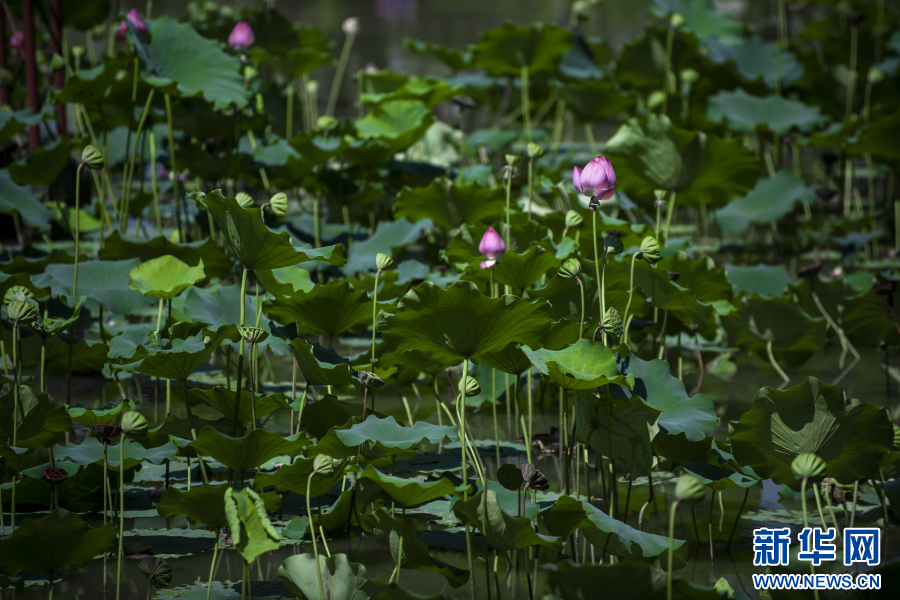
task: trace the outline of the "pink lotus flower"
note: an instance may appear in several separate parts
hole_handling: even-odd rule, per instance
[[[24,34],[22,31],[18,31],[12,35],[9,40],[9,45],[13,52],[21,55],[24,49],[25,41]]]
[[[131,9],[126,15],[126,19],[132,23],[139,34],[142,36],[146,35],[148,30],[145,22],[136,9]],[[128,29],[126,21],[122,20],[116,32],[116,37],[118,41],[125,42],[127,38],[127,33]]]
[[[243,21],[236,24],[229,36],[228,41],[229,46],[238,50],[246,50],[255,44],[255,36],[249,24]]]
[[[608,201],[614,196],[617,179],[612,164],[604,155],[594,159],[586,165],[583,171],[576,166],[573,172],[573,185],[580,193],[597,201]]]
[[[500,235],[495,231],[493,227],[489,227],[485,233],[479,245],[479,251],[486,259],[479,264],[482,269],[493,267],[497,261],[504,253],[506,249],[506,245]]]

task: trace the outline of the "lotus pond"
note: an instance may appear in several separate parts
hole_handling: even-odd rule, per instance
[[[433,598],[529,599],[897,598],[900,591],[900,327],[895,308],[900,248],[897,172],[900,167],[900,7],[884,0],[733,2],[651,0],[647,6],[595,1],[523,3],[514,23],[491,7],[459,6],[481,17],[458,34],[399,38],[400,24],[447,9],[409,0],[299,5],[288,3],[132,3],[0,1],[0,211],[2,320],[0,398],[0,597],[369,600]],[[880,575],[879,590],[757,590],[753,574]],[[852,527],[877,532],[878,561],[845,565],[842,540]],[[803,528],[835,529],[835,559],[815,565],[798,550]],[[760,565],[753,534],[785,527],[793,542],[781,565]]]

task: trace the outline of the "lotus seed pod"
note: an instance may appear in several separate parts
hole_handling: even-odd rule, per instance
[[[458,384],[459,389],[463,391],[466,397],[473,397],[478,395],[481,393],[481,389],[480,385],[474,377],[467,375],[464,381],[460,380]]]
[[[248,194],[244,192],[238,192],[235,197],[235,199],[242,208],[248,209],[253,207],[255,203],[254,199]]]
[[[653,236],[646,236],[641,243],[641,254],[642,258],[653,265],[661,259],[661,250],[658,241]]]
[[[573,210],[568,210],[565,216],[565,221],[566,227],[571,228],[577,227],[583,223],[583,218],[578,212]]]
[[[663,189],[656,189],[654,190],[653,191],[654,195],[657,201],[662,201],[664,200],[667,193],[667,191]]]
[[[702,501],[705,495],[705,488],[698,478],[689,474],[684,474],[679,479],[676,486],[675,493],[676,501],[685,504],[689,506],[697,504]]]
[[[11,301],[7,306],[9,318],[22,324],[26,324],[35,320],[38,315],[38,308],[35,302],[29,298],[25,297],[24,295],[20,295],[18,299]]]
[[[685,22],[685,18],[681,15],[677,13],[675,13],[670,16],[669,21],[672,28],[676,29],[682,26]]]
[[[529,463],[524,463],[521,467],[522,475],[527,487],[534,490],[540,491],[549,489],[549,482],[544,474],[539,471],[536,467]]]
[[[25,286],[15,285],[8,289],[4,295],[3,303],[7,304],[16,299],[20,299],[20,296],[29,298],[33,298],[34,296],[33,292]]]
[[[580,275],[581,271],[581,265],[577,258],[570,258],[564,262],[557,272],[560,278],[568,280],[574,279]]]
[[[147,433],[148,423],[146,417],[136,410],[132,410],[124,413],[121,424],[122,432],[129,437],[140,437]]]
[[[802,479],[806,478],[814,482],[821,481],[826,476],[827,467],[823,459],[812,453],[806,453],[797,456],[793,461],[791,465],[792,472],[797,478]]]
[[[376,256],[376,265],[379,271],[382,271],[392,266],[394,262],[392,257],[384,253],[378,253]]]
[[[94,145],[88,145],[83,149],[82,156],[82,160],[85,165],[88,168],[92,170],[102,170],[104,167],[104,161],[102,153]]]
[[[609,307],[604,316],[602,326],[604,331],[617,337],[621,337],[624,332],[624,327],[622,319],[617,310],[613,307]]]
[[[254,327],[240,327],[238,330],[244,340],[251,344],[257,344],[263,342],[269,337],[269,333],[260,328]]]
[[[330,456],[324,454],[320,454],[315,456],[313,464],[313,471],[316,475],[329,476],[334,472],[334,467],[332,459]]]
[[[506,164],[511,167],[516,165],[516,164],[519,160],[520,157],[518,155],[506,154],[505,157]]]
[[[313,96],[317,94],[319,85],[317,80],[311,78],[306,85],[307,92]]]
[[[380,387],[384,385],[384,381],[374,373],[365,371],[359,371],[358,377],[363,386],[368,389],[372,389]]]
[[[272,213],[279,219],[283,218],[286,214],[288,203],[287,195],[283,192],[280,192],[271,197],[269,203]]]
[[[624,246],[619,236],[613,235],[607,235],[604,239],[604,252],[611,255],[619,254],[624,251]]]
[[[359,17],[349,17],[344,20],[342,25],[342,29],[345,34],[349,36],[354,36],[358,33],[359,29]]]
[[[527,153],[529,158],[534,159],[541,158],[545,153],[545,149],[539,144],[532,142],[527,144]]]
[[[68,473],[63,469],[55,467],[48,467],[43,470],[43,476],[45,480],[53,485],[57,485],[62,483],[68,478]]]
[[[89,427],[95,436],[102,439],[105,443],[109,443],[111,439],[120,436],[122,432],[122,428],[114,423],[94,423]]]
[[[893,441],[893,445],[896,450],[900,450],[900,426],[895,424],[893,427],[893,435],[894,433]]]
[[[339,126],[339,122],[337,118],[327,115],[325,115],[318,118],[316,122],[316,126],[318,130],[325,131],[331,131],[335,129]]]

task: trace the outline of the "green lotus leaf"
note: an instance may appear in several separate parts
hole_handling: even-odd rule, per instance
[[[79,69],[67,75],[63,87],[58,90],[52,89],[51,94],[55,101],[64,104],[74,104],[93,105],[101,101],[115,78],[118,72],[123,66],[123,61],[113,57],[106,57],[103,63],[93,68]]]
[[[547,279],[547,285],[538,289],[527,290],[530,298],[544,298],[552,306],[556,320],[565,320],[577,322],[582,318],[581,292],[578,284],[571,280],[564,279],[555,274]],[[585,318],[589,318],[597,309],[596,303],[586,300],[593,297],[597,290],[594,282],[594,278],[585,273],[583,266],[580,277],[581,283],[584,287],[585,307]],[[646,309],[646,302],[638,291],[634,296],[630,310],[630,314],[643,314]],[[613,259],[609,264],[615,264]],[[612,290],[607,289],[608,293]]]
[[[765,41],[757,35],[745,38],[738,44],[731,44],[714,37],[707,38],[703,42],[707,50],[707,55],[713,63],[722,64],[733,61],[739,73],[749,82],[762,79],[769,88],[774,89],[776,85],[776,78],[780,72],[781,86],[793,86],[804,74],[803,67],[792,53],[784,50],[779,52],[777,43]],[[778,65],[780,59],[780,70]]]
[[[286,232],[276,233],[269,229],[264,222],[261,208],[243,209],[235,198],[225,198],[219,190],[214,190],[205,196],[201,202],[213,216],[217,226],[244,267],[250,269],[272,269],[285,267],[312,260],[320,260],[338,265],[344,264],[342,244],[317,249],[307,249],[299,250],[292,245],[290,235]]]
[[[416,479],[409,479],[385,474],[369,465],[359,477],[374,481],[390,496],[402,506],[407,507],[431,501],[449,495],[460,495],[465,490],[464,486],[457,487],[449,479],[441,478],[437,480],[421,482]]]
[[[293,295],[300,292],[310,292],[316,286],[313,282],[309,271],[295,266],[269,270],[260,270],[255,273],[259,281],[267,292],[275,296],[288,295]]]
[[[434,121],[429,109],[421,102],[414,100],[396,100],[373,107],[363,118],[356,120],[355,127],[358,136],[362,141],[373,140],[381,141],[387,144],[386,151],[392,154],[405,150],[423,136]],[[351,158],[355,163],[360,161]]]
[[[711,303],[717,301],[728,300],[732,299],[732,286],[724,269],[718,268],[710,256],[702,256],[694,259],[686,252],[680,250],[675,252],[658,262],[657,266],[664,271],[674,271],[680,274],[676,285],[689,289],[700,302]]]
[[[719,122],[727,121],[731,128],[740,133],[752,133],[761,127],[780,135],[793,131],[808,132],[826,121],[818,107],[807,105],[799,101],[787,99],[776,94],[764,97],[753,96],[740,88],[732,92],[722,91],[709,99],[707,117],[710,121]]]
[[[369,600],[375,597],[379,588],[378,584],[370,578],[363,564],[350,562],[345,554],[339,553],[329,557],[320,553],[317,560],[311,552],[287,557],[279,568],[277,576],[285,585],[289,593],[311,600]],[[318,582],[316,574],[317,569],[321,574],[325,597],[319,593]]]
[[[479,358],[479,361],[497,370],[497,371],[511,375],[520,375],[524,373],[532,367],[532,362],[529,357],[516,342],[511,342],[502,349],[498,351],[482,353]],[[545,344],[547,338],[543,335],[540,340],[540,344]]]
[[[297,362],[297,366],[301,373],[307,385],[320,386],[324,385],[333,386],[342,386],[352,382],[354,378],[349,362],[330,348],[326,349],[317,344],[308,342],[304,339],[299,338],[292,341],[290,345],[291,351]]]
[[[448,47],[415,39],[408,37],[403,37],[403,46],[415,54],[419,55],[426,54],[430,54],[455,72],[470,68],[471,64],[471,55],[466,51]]]
[[[37,228],[41,231],[47,231],[50,227],[53,217],[52,212],[40,204],[29,186],[17,184],[12,178],[8,169],[0,169],[0,213],[10,215],[14,213],[19,215],[24,225]]]
[[[428,186],[415,188],[404,187],[398,194],[394,204],[395,218],[405,217],[414,222],[425,218],[431,219],[435,226],[447,230],[452,230],[465,223],[492,223],[503,217],[505,205],[505,196],[502,188],[488,188],[476,183],[467,184],[458,184],[445,177],[434,179]]]
[[[0,433],[0,441],[11,446],[26,448],[48,447],[54,445],[62,433],[72,431],[72,424],[65,407],[56,403],[48,394],[35,391],[26,386],[20,386],[17,409],[14,393],[10,386],[9,391],[0,398]],[[16,443],[13,444],[14,426],[16,430]]]
[[[463,586],[468,580],[471,573],[434,558],[430,553],[429,548],[418,536],[417,520],[411,517],[401,516],[392,516],[386,508],[381,508],[375,514],[382,532],[385,536],[392,557],[395,563],[399,563],[401,568],[436,572],[444,576],[451,587],[457,588]]]
[[[507,251],[492,269],[495,281],[501,284],[508,285],[514,291],[522,294],[543,276],[550,272],[555,272],[563,262],[551,252],[547,252],[541,247],[534,245],[524,253],[520,254],[513,251]]]
[[[760,480],[751,468],[744,468],[737,463],[731,453],[719,447],[718,443],[711,436],[695,442],[690,442],[682,432],[676,435],[661,435],[654,438],[654,448],[664,457],[673,462],[673,467],[679,466],[699,480],[703,484],[714,490],[722,490],[735,486],[746,488],[759,484]]]
[[[190,400],[192,404],[203,403],[213,408],[229,420],[234,419],[235,399],[235,391],[229,389],[224,386],[217,386],[207,389],[194,388],[190,390]],[[263,418],[277,410],[290,408],[282,394],[255,394],[255,412],[256,418]],[[250,389],[242,388],[240,392],[240,412],[238,416],[238,422],[243,424],[251,421],[253,417],[253,403]]]
[[[307,405],[303,415],[308,435],[322,441],[333,428],[344,429],[350,426],[349,422],[353,419],[353,423],[360,422],[364,408],[361,404],[342,401],[335,396],[330,394],[326,395]],[[371,413],[382,419],[386,416],[376,411]],[[295,407],[302,401],[298,398],[291,405]],[[306,454],[310,455],[315,450],[309,450]],[[323,451],[324,455],[329,453]]]
[[[147,375],[180,381],[188,379],[193,372],[206,362],[222,341],[227,337],[233,340],[237,339],[236,328],[227,326],[214,331],[204,328],[193,335],[183,339],[161,340],[166,346],[147,342],[152,331],[148,328],[127,330],[122,334],[112,339],[110,343],[109,358],[119,365],[128,365],[129,370],[136,370]]]
[[[388,102],[400,100],[412,100],[422,102],[428,109],[432,109],[439,104],[461,93],[461,89],[457,86],[449,84],[445,80],[429,76],[420,77],[416,76],[410,77],[387,70],[379,70],[365,73],[365,86],[367,91],[361,95],[362,102],[370,104],[382,104]]]
[[[270,66],[282,73],[298,78],[322,66],[330,65],[333,61],[331,53],[318,48],[306,47],[293,48],[285,53],[273,53],[261,47],[250,48],[250,54],[262,65]]]
[[[282,455],[294,457],[301,453],[304,447],[310,445],[310,441],[301,433],[288,438],[262,429],[255,429],[246,436],[235,438],[221,433],[211,426],[207,426],[200,431],[196,440],[187,444],[204,456],[208,456],[241,473],[255,469],[276,456]]]
[[[631,391],[617,385],[611,386],[610,391],[613,397],[623,398],[640,397],[651,407],[660,411],[658,424],[662,433],[673,434],[685,433],[689,440],[703,439],[715,429],[718,419],[714,405],[708,397],[701,393],[689,398],[682,381],[671,375],[669,364],[665,361],[658,359],[644,361],[635,356],[620,358],[619,368],[622,373],[632,375],[634,379]]]
[[[246,564],[252,563],[259,555],[279,549],[281,537],[268,518],[263,500],[251,488],[244,488],[239,492],[229,487],[224,496],[225,514],[235,547],[241,555]]]
[[[88,511],[102,501],[97,494],[97,490],[103,486],[103,466],[91,465],[85,466],[59,460],[55,466],[64,470],[68,476],[65,481],[54,486],[56,496],[61,506],[71,511]],[[51,464],[47,463],[20,471],[22,476],[16,486],[17,505],[33,505],[51,510],[51,484],[43,477],[43,470]],[[114,471],[108,474],[113,486],[118,485],[118,472]],[[124,473],[126,481],[130,480],[134,471]],[[6,497],[11,484],[4,484],[4,496]]]
[[[205,485],[192,487],[189,491],[181,491],[175,487],[167,487],[155,508],[161,517],[166,518],[176,515],[186,515],[191,521],[202,523],[210,530],[217,530],[228,526],[228,520],[225,513],[225,497],[229,489],[227,485]]]
[[[773,178],[760,180],[751,192],[745,196],[733,199],[727,206],[716,211],[713,217],[723,230],[729,233],[741,234],[746,232],[751,223],[765,224],[779,221],[792,211],[797,200],[809,204],[815,200],[814,189],[806,184],[789,171],[781,170]]]
[[[302,292],[288,296],[281,296],[266,300],[264,307],[270,317],[284,324],[296,323],[298,333],[309,335],[323,335],[333,337],[354,329],[366,323],[371,323],[372,315],[372,301],[365,292],[356,292],[347,281],[333,281],[326,284],[316,286],[309,292]]]
[[[634,285],[641,289],[649,304],[655,307],[668,310],[676,317],[683,322],[693,322],[699,325],[706,323],[712,315],[713,311],[711,306],[700,301],[692,291],[670,280],[667,270],[658,264],[653,266],[645,261],[636,261],[634,272]]]
[[[620,373],[616,363],[616,355],[602,343],[581,338],[569,347],[556,351],[544,349],[533,350],[525,345],[521,346],[523,351],[537,369],[554,383],[568,390],[586,390],[596,388],[609,383],[615,383],[631,389],[634,385],[634,375]]]
[[[870,154],[883,160],[890,161],[897,161],[900,157],[896,142],[898,134],[900,134],[900,117],[895,113],[874,120],[861,132],[856,140],[846,145],[847,153],[856,156]]]
[[[652,201],[654,188],[677,192],[677,206],[698,206],[708,204],[723,206],[733,198],[747,193],[758,179],[759,163],[751,151],[744,147],[739,140],[724,140],[715,136],[674,127],[667,116],[659,116],[654,113],[643,117],[632,118],[620,127],[606,145],[605,154],[613,163],[618,179],[618,188],[623,190],[632,198],[644,198],[648,205]]]
[[[896,344],[898,340],[898,333],[888,312],[886,298],[870,291],[851,298],[846,301],[846,311],[843,317],[843,326],[846,334],[853,339],[863,341],[867,346],[884,340],[891,344]]]
[[[518,491],[524,482],[524,478],[521,469],[510,463],[502,464],[497,472],[497,480],[502,486],[508,490],[514,491]]]
[[[519,26],[507,21],[499,27],[482,32],[479,40],[472,50],[472,66],[483,68],[490,76],[520,75],[522,67],[527,67],[532,74],[544,71],[554,71],[563,55],[573,47],[573,35],[568,29],[550,24],[538,23],[528,26]]]
[[[23,336],[21,340],[22,350],[20,357],[23,368],[40,368],[42,352],[44,357],[44,368],[47,375],[53,377],[65,376],[70,372],[88,372],[101,370],[105,364],[108,348],[105,344],[98,342],[88,342],[77,338],[71,348],[72,357],[71,368],[69,361],[70,348],[68,334],[45,338],[40,335]],[[2,336],[6,344],[11,344],[11,331],[3,330]]]
[[[380,418],[374,415],[369,415],[364,422],[355,424],[348,429],[335,430],[335,434],[340,441],[347,446],[358,446],[366,442],[374,442],[378,448],[392,454],[397,454],[409,449],[413,446],[427,440],[429,443],[436,444],[444,440],[452,442],[458,440],[457,429],[451,426],[440,426],[421,421],[407,427],[400,426],[394,417]]]
[[[801,384],[782,391],[764,387],[757,393],[752,406],[737,422],[732,422],[733,431],[730,437],[736,462],[752,469],[763,479],[769,478],[796,491],[801,489],[801,482],[792,474],[791,463],[797,456],[808,453],[817,455],[827,463],[827,476],[845,485],[870,477],[878,469],[882,456],[893,447],[893,430],[885,411],[857,399],[847,399],[842,388],[822,383],[810,376]]]
[[[611,554],[626,557],[631,560],[651,562],[668,551],[668,538],[662,536],[639,531],[618,520],[611,517],[588,502],[567,496],[561,496],[552,507],[543,513],[543,522],[551,534],[564,538],[579,529],[589,543],[608,548]],[[676,551],[685,544],[685,540],[675,540]]]
[[[141,263],[140,258],[119,261],[86,261],[79,264],[78,294],[88,296],[87,307],[93,310],[98,305],[116,314],[130,314],[137,308],[148,304],[141,294],[129,288],[129,272]],[[74,264],[51,264],[46,269],[44,275],[35,277],[35,282],[41,285],[49,285],[55,295],[67,298],[71,301],[75,300],[72,290],[74,275]]]
[[[552,320],[551,308],[543,301],[529,302],[513,296],[493,298],[483,295],[472,282],[460,281],[445,290],[428,281],[413,289],[400,300],[394,315],[387,317],[384,326],[380,329],[388,350],[394,353],[414,349],[431,354],[438,360],[478,358],[485,353],[499,351],[511,342],[536,345]]]
[[[582,121],[587,122],[602,120],[620,113],[630,113],[635,109],[636,97],[623,91],[607,79],[585,79],[572,83],[567,83],[559,87],[560,95],[565,99],[567,108],[571,107],[572,112]]]
[[[721,317],[721,323],[732,344],[750,351],[763,350],[770,341],[774,350],[780,351],[813,353],[824,347],[827,325],[823,317],[811,317],[790,297],[763,297],[754,295],[742,300],[739,313]]]
[[[225,279],[232,271],[232,263],[223,250],[212,238],[207,238],[202,241],[187,243],[176,243],[161,235],[147,240],[132,238],[115,231],[106,238],[99,252],[99,259],[109,261],[137,258],[144,262],[157,258],[170,255],[191,266],[204,265],[204,271],[207,279],[212,278]]]
[[[56,459],[67,459],[79,465],[97,464],[102,466],[104,459],[104,445],[96,436],[84,440],[79,444],[57,445],[54,450]],[[126,439],[124,448],[125,470],[132,469],[146,461],[158,465],[175,458],[176,448],[174,444],[170,443],[153,448],[146,448],[138,442]],[[107,451],[107,462],[110,468],[118,469],[120,452],[118,444],[109,444]]]
[[[274,473],[258,473],[253,480],[253,486],[258,489],[262,489],[267,486],[275,486],[278,490],[293,492],[302,496],[307,496],[308,479],[313,470],[314,458],[296,457],[292,464],[286,464],[277,469]],[[314,476],[308,490],[311,498],[318,498],[324,495],[343,479],[344,473],[343,464],[340,468],[335,468],[329,476]]]
[[[0,111],[0,141],[6,141],[25,131],[27,127],[40,125],[43,121],[55,119],[56,115],[51,106],[45,106],[41,112],[35,113],[29,108],[24,108],[20,110],[7,112],[7,110]]]
[[[123,411],[129,410],[135,408],[135,401],[130,399],[121,402],[109,408],[91,409],[87,409],[79,405],[66,407],[69,417],[73,420],[87,427],[97,423],[107,423],[116,422]]]
[[[115,543],[117,527],[110,523],[94,529],[76,514],[63,509],[57,509],[50,512],[46,517],[26,519],[17,527],[15,532],[0,541],[0,558],[7,573],[16,574],[22,571],[47,575],[52,579],[54,573],[61,571],[64,567],[79,568],[87,566],[93,559]]]
[[[244,88],[244,79],[240,73],[241,63],[238,57],[223,52],[218,41],[202,37],[189,22],[179,23],[166,15],[148,22],[151,40],[145,43],[135,40],[139,46],[144,46],[144,53],[139,52],[147,74],[143,78],[150,85],[168,90],[175,83],[178,94],[184,98],[201,96],[213,105],[216,110],[222,110],[232,105],[242,108],[247,104],[251,93]],[[187,61],[182,59],[189,55],[193,60]]]
[[[423,230],[433,227],[433,223],[427,218],[414,223],[406,219],[399,219],[395,221],[381,221],[377,224],[374,234],[365,239],[353,244],[353,253],[342,270],[345,274],[354,276],[359,272],[376,271],[376,258],[378,253],[393,254],[392,248],[403,248],[408,244],[415,242],[420,238]]]
[[[542,546],[549,550],[555,550],[560,547],[560,537],[539,534],[534,529],[528,516],[519,517],[511,516],[498,505],[497,491],[489,489],[476,494],[467,500],[459,500],[453,506],[453,512],[464,525],[469,525],[481,531],[485,538],[486,543],[496,551],[513,551],[533,546]],[[486,500],[482,497],[486,492]]]
[[[589,444],[604,456],[611,456],[625,464],[627,478],[631,480],[649,474],[653,461],[652,439],[656,436],[659,430],[657,423],[660,411],[650,406],[637,395],[628,400],[613,398],[601,399],[588,392],[576,390],[574,402],[576,441]]]
[[[168,255],[143,262],[129,272],[130,281],[129,287],[141,293],[145,296],[151,296],[162,299],[170,300],[186,289],[205,279],[202,258],[197,266],[191,267],[174,256]]]
[[[21,254],[14,257],[12,261],[4,262],[0,262],[0,272],[14,276],[26,276],[22,278],[31,285],[30,278],[26,275],[38,275],[44,272],[47,266],[54,264],[70,264],[74,263],[74,255],[59,249],[51,250],[48,254],[41,258],[31,258]]]
[[[750,295],[755,294],[773,296],[780,296],[785,292],[792,279],[783,265],[766,265],[760,264],[752,267],[741,267],[734,265],[725,265],[725,270],[731,283],[737,291]]]
[[[744,25],[728,13],[719,9],[712,0],[652,0],[650,4],[650,10],[655,16],[665,18],[675,14],[681,15],[684,20],[683,29],[692,32],[699,38],[716,35],[725,43],[738,44],[744,42]]]
[[[63,136],[49,145],[37,147],[30,158],[10,164],[8,172],[14,182],[20,185],[49,185],[55,182],[60,173],[70,160],[71,138],[68,136]]]

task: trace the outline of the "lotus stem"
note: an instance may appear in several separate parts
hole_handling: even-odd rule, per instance
[[[804,528],[808,528],[809,524],[807,506],[806,492],[808,483],[808,477],[804,476],[801,480],[801,501],[804,525]],[[810,564],[810,570],[812,575],[815,576],[815,568],[811,562]],[[814,596],[816,600],[819,598],[818,590],[814,589]]]
[[[108,472],[108,441],[105,437],[103,442],[104,450],[103,477],[103,523],[106,524],[108,516],[107,489],[109,487]]]
[[[312,532],[311,537],[313,547],[314,557],[316,565],[316,573],[319,592],[319,597],[322,599],[326,598],[322,581],[321,570],[318,561],[318,552],[316,542],[315,527],[313,523],[310,498],[311,490],[311,485],[312,479],[316,474],[314,470],[313,470],[308,477],[306,499],[307,511],[310,527]]]
[[[852,22],[850,30],[851,37],[850,40],[850,52],[849,69],[847,81],[847,89],[845,111],[845,118],[849,121],[853,112],[853,106],[857,75],[858,24]]]
[[[708,527],[708,535],[710,555],[710,579],[713,580],[714,558],[713,531],[712,526],[712,518],[714,507],[714,501],[717,494],[716,490],[712,490],[709,512]],[[721,498],[721,491],[718,491],[719,498]]]
[[[527,454],[529,463],[533,464],[532,457],[533,431],[533,412],[532,389],[532,375],[530,367],[527,372],[527,390],[528,412],[528,423],[526,445]]]
[[[828,528],[827,524],[822,507],[818,485],[813,481],[812,487],[816,501],[818,513],[822,524],[823,530]]]
[[[464,496],[464,500],[468,500],[467,452],[466,445],[465,397],[465,389],[461,389],[459,396],[459,403],[460,409],[459,426],[462,455],[462,480],[465,487]],[[474,573],[474,564],[472,532],[468,523],[465,527],[468,565],[470,573]],[[465,357],[463,361],[462,376],[461,382],[464,387],[468,374],[468,357]],[[475,600],[476,596],[474,577],[470,577],[470,592],[472,600]]]
[[[633,482],[629,479],[627,487],[626,497],[626,501],[622,516],[623,523],[627,523],[628,515],[629,515],[630,499],[632,488]]]
[[[532,192],[533,170],[533,165],[534,159],[529,157],[528,164],[528,180],[527,184],[528,190],[527,217],[527,219],[530,223],[532,214]]]
[[[850,518],[850,527],[852,528],[854,525],[857,506],[858,493],[859,487],[859,481],[854,482],[854,487],[852,505],[852,510]]]
[[[629,288],[629,295],[624,314],[622,315],[624,326],[624,337],[623,341],[627,346],[629,334],[629,312],[633,297],[634,287],[634,267],[637,256],[643,252],[639,251],[632,256],[630,271]]]
[[[243,424],[240,418],[240,406],[241,402],[240,397],[241,396],[243,361],[243,344],[239,342],[239,353],[237,375],[234,417],[234,437],[240,437]],[[248,269],[243,267],[241,286],[240,303],[240,323],[241,327],[245,327],[245,313],[247,278]]]
[[[579,322],[578,336],[578,340],[581,340],[583,337],[584,319],[585,311],[584,290],[584,286],[582,281],[580,277],[576,277],[575,280],[579,288],[580,293],[581,309],[581,318]]]
[[[308,381],[302,396],[300,406],[298,410],[297,423],[297,432],[301,431],[300,430],[300,425],[302,422],[302,415],[307,402],[307,397],[309,389],[309,384]]]
[[[527,65],[522,65],[520,75],[522,111],[524,125],[526,134],[527,142],[532,142],[532,132],[529,95],[529,69]]]
[[[768,341],[766,347],[768,356],[770,363],[776,371],[783,379],[782,387],[789,382],[789,378],[785,373],[780,367],[775,359],[772,349],[772,341]]]
[[[128,217],[128,209],[130,201],[132,180],[133,180],[135,160],[138,145],[141,139],[141,135],[155,90],[151,88],[140,117],[131,154],[129,158],[129,163],[127,173],[127,177],[123,184],[121,207],[122,214],[119,220],[119,230],[124,233],[126,229]]]
[[[151,170],[151,188],[153,199],[154,214],[157,228],[157,235],[163,236],[163,230],[161,214],[159,202],[159,191],[157,179],[157,161],[156,144],[154,132],[152,126],[148,133],[149,144],[150,148]]]
[[[185,233],[182,222],[180,197],[178,191],[178,174],[176,160],[173,119],[171,105],[171,99],[169,94],[165,94],[165,101],[167,120],[167,133],[169,148],[169,152],[170,168],[173,176],[172,180],[173,184],[172,195],[175,205],[176,226],[178,230],[180,243],[185,241]]]
[[[74,265],[73,288],[72,296],[77,298],[78,271],[80,244],[80,174],[85,163],[83,162],[76,168],[75,219],[75,233],[74,237],[75,245]]]
[[[676,498],[672,503],[669,518],[668,554],[667,563],[667,600],[672,600],[672,577],[674,553],[674,530],[676,510],[680,500]]]
[[[116,595],[116,600],[119,600],[121,591],[121,576],[123,557],[124,527],[124,450],[125,436],[124,432],[120,439],[119,448],[119,478],[118,482],[119,492],[119,532],[117,562]]]
[[[510,238],[511,232],[511,189],[512,173],[507,171],[506,176],[505,188],[506,200],[506,228],[505,235],[506,249],[511,250],[511,242]]]
[[[824,496],[826,500],[826,505],[833,525],[840,535],[842,535],[841,529],[838,524],[831,500],[831,492],[827,486],[823,485],[822,490]]]
[[[600,261],[598,253],[597,231],[596,222],[597,209],[596,208],[592,210],[592,221],[594,249],[594,257],[596,277],[597,282],[602,282]],[[605,312],[604,308],[604,300],[601,283],[601,290],[599,298],[600,314],[600,324],[602,328],[602,320]],[[602,339],[605,346],[605,330],[602,334]]]
[[[730,550],[730,549],[734,535],[738,526],[739,521],[742,514],[748,498],[750,489],[750,488],[746,486],[743,500],[736,517],[731,531],[729,535],[728,542],[725,550]]]
[[[355,37],[356,33],[347,33],[344,42],[330,91],[325,115],[333,116],[339,94],[341,84],[348,61]]]
[[[219,541],[220,529],[216,527],[215,532],[214,551],[211,563],[210,570],[209,582],[207,591],[206,600],[210,600],[211,589],[213,580],[213,573],[216,561],[218,549]]]
[[[664,232],[663,236],[666,243],[669,239],[670,227],[674,211],[676,200],[677,195],[675,191],[671,191],[669,201],[666,210],[666,215]]]
[[[190,422],[191,432],[193,441],[197,440],[196,428],[189,398],[187,383],[187,379],[183,379],[182,383],[185,405],[188,418]],[[198,465],[204,484],[209,484],[208,478],[205,469],[204,463],[201,455],[199,451],[197,451]]]

